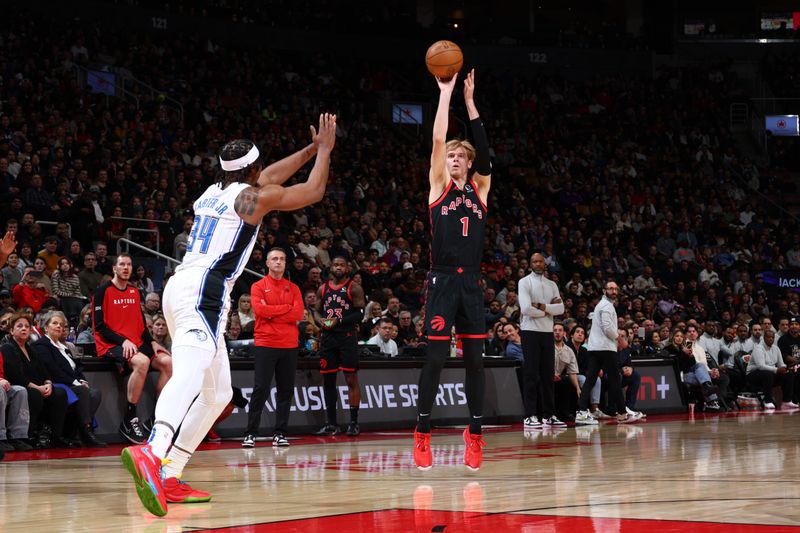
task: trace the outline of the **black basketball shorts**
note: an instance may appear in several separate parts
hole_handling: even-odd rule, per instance
[[[485,315],[483,303],[484,295],[480,282],[480,276],[479,272],[446,273],[432,271],[428,274],[426,296],[426,315],[425,319],[426,331],[429,340],[450,340],[451,327],[455,326],[457,336],[463,338],[485,338]]]
[[[333,334],[323,333],[321,339],[319,351],[320,359],[320,372],[324,374],[336,372],[340,370],[344,372],[356,372],[359,368],[358,347],[357,336],[355,332]]]

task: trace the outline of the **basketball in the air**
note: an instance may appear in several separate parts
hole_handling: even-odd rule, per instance
[[[436,42],[428,48],[426,55],[426,64],[429,71],[432,75],[444,81],[446,81],[459,72],[463,64],[463,55],[459,46],[451,41],[447,40],[441,40]]]

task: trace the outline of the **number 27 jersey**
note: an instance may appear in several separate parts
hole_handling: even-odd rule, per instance
[[[473,180],[469,178],[462,191],[457,187],[452,178],[441,196],[434,202],[429,205],[432,237],[431,252],[432,270],[436,267],[462,267],[466,269],[478,269],[482,258],[487,214],[487,209],[480,198]]]

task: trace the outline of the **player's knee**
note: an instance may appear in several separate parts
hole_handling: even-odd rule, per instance
[[[139,352],[134,355],[129,361],[129,365],[134,373],[141,374],[146,374],[149,369],[150,365],[150,358],[143,354],[144,353]]]
[[[215,404],[223,408],[229,404],[233,396],[233,390],[231,385],[217,390],[215,398]]]
[[[153,367],[158,370],[162,373],[168,376],[172,376],[172,360],[171,356],[162,354],[153,359]]]

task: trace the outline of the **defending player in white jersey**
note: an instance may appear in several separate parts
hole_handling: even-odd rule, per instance
[[[170,280],[164,292],[163,305],[169,330],[172,335],[173,376],[163,390],[156,405],[155,422],[147,444],[125,448],[122,453],[122,461],[133,477],[140,500],[151,513],[161,517],[167,513],[167,503],[188,503],[210,501],[210,493],[193,489],[181,480],[182,471],[191,456],[232,396],[230,369],[224,335],[232,287],[250,256],[261,220],[269,211],[292,211],[322,200],[328,178],[331,152],[335,143],[336,115],[324,114],[319,117],[319,132],[311,125],[312,143],[301,150],[263,169],[259,161],[259,151],[251,141],[237,140],[228,143],[220,150],[220,165],[223,171],[219,182],[209,187],[194,204],[195,219],[183,263]],[[316,159],[307,182],[287,187],[281,185],[316,154]],[[179,425],[181,429],[173,445],[172,440]]]

